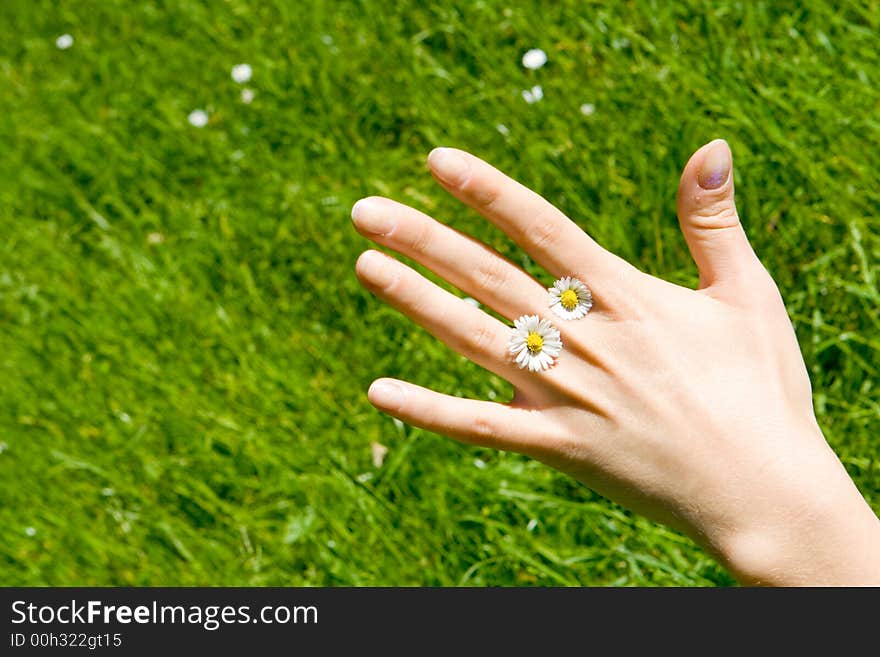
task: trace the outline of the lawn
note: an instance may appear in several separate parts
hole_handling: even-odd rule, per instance
[[[734,580],[690,540],[631,514],[564,476],[520,456],[469,447],[392,421],[369,406],[364,390],[378,375],[398,376],[454,395],[509,399],[509,385],[459,357],[359,287],[352,266],[367,243],[350,227],[350,205],[369,193],[394,197],[482,238],[549,283],[549,279],[487,222],[448,197],[428,175],[424,156],[437,144],[473,150],[553,201],[606,246],[645,270],[683,285],[694,285],[697,277],[677,225],[674,202],[678,176],[690,153],[711,138],[725,137],[735,153],[738,206],[755,248],[780,285],[812,375],[817,413],[828,439],[876,511],[880,508],[880,6],[877,2],[552,2],[86,1],[5,0],[0,12],[0,584],[18,585],[729,585]],[[544,48],[549,62],[537,71],[524,68],[520,58],[530,48]],[[254,77],[240,85],[229,74],[235,64],[250,63]],[[372,463],[373,442],[389,449],[381,468]],[[537,84],[544,98],[528,104],[521,93]],[[187,121],[197,108],[208,114],[203,128]],[[74,37],[69,49],[55,45],[62,33]]]

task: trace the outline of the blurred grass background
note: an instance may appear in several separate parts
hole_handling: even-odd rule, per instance
[[[756,249],[782,289],[812,376],[817,410],[826,435],[875,509],[880,509],[878,275],[880,271],[880,5],[876,2],[422,2],[6,0],[0,4],[0,583],[8,585],[429,585],[730,585],[732,578],[687,539],[614,506],[564,476],[518,456],[467,447],[402,425],[371,410],[364,393],[371,379],[388,373],[458,395],[505,399],[509,386],[464,361],[358,288],[352,263],[367,243],[350,228],[349,208],[361,196],[380,193],[407,202],[485,240],[548,280],[486,222],[449,199],[428,176],[424,156],[435,145],[454,145],[476,152],[551,199],[608,247],[651,273],[691,286],[697,279],[674,217],[678,173],[692,151],[711,138],[726,137],[735,152],[738,206]],[[244,103],[229,70],[242,61],[253,66],[253,103]],[[544,48],[550,61],[538,71],[525,70],[520,59],[529,48]],[[390,450],[379,469],[370,461],[373,441]],[[186,120],[199,107],[210,115],[201,130]],[[538,84],[544,99],[529,105],[521,94]],[[75,39],[66,51],[54,43],[65,32]]]

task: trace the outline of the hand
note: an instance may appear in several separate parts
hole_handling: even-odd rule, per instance
[[[410,268],[375,250],[360,256],[356,269],[362,284],[462,354],[514,384],[516,392],[510,405],[456,398],[390,378],[375,381],[368,396],[376,407],[409,423],[471,443],[524,453],[552,465],[623,505],[686,532],[715,555],[743,582],[779,584],[880,583],[880,524],[825,441],[814,417],[809,379],[779,292],[748,243],[735,208],[731,155],[726,142],[717,139],[696,152],[684,170],[677,196],[680,225],[700,273],[699,290],[686,289],[645,274],[602,248],[551,204],[474,156],[454,149],[438,148],[429,155],[430,169],[443,187],[497,225],[554,277],[575,276],[590,287],[595,301],[592,311],[581,320],[565,321],[549,310],[547,287],[495,251],[413,209],[381,197],[361,199],[351,211],[356,228],[366,237],[416,260],[506,318],[537,314],[552,321],[561,333],[564,348],[554,367],[538,373],[519,368],[507,354],[510,327],[428,281]]]

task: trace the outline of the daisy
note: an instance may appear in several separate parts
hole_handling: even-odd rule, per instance
[[[592,294],[588,287],[575,277],[564,277],[556,281],[552,287],[548,289],[550,306],[554,313],[566,320],[580,319],[588,313],[593,306]]]
[[[57,38],[55,42],[58,49],[64,50],[69,48],[73,45],[74,39],[72,35],[68,34],[63,34]]]
[[[535,70],[542,67],[547,61],[547,55],[542,49],[530,49],[522,56],[522,64],[526,69]]]
[[[241,101],[246,104],[250,104],[254,99],[255,93],[252,89],[248,88],[243,88],[241,92]]]
[[[188,116],[188,120],[191,125],[198,128],[201,128],[206,126],[208,122],[209,118],[207,113],[204,110],[198,109],[191,112]]]
[[[531,89],[523,90],[522,95],[524,99],[528,104],[532,104],[540,101],[543,97],[543,88],[539,85],[534,85]]]
[[[515,321],[508,347],[509,351],[514,357],[517,364],[521,369],[528,367],[529,370],[535,372],[547,369],[554,364],[562,349],[562,343],[559,331],[547,320],[534,315],[528,316],[524,315]]]
[[[231,77],[236,83],[243,84],[250,80],[252,76],[252,68],[249,64],[243,63],[234,66],[231,71]]]

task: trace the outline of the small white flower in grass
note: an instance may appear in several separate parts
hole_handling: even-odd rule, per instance
[[[539,101],[543,98],[543,91],[541,85],[535,85],[530,89],[522,91],[522,95],[524,99],[527,103],[531,104],[535,103]]]
[[[595,105],[590,103],[585,103],[580,106],[580,111],[582,115],[587,116],[592,116],[595,112]]]
[[[547,319],[542,319],[536,315],[520,317],[515,321],[508,347],[509,351],[514,357],[517,364],[521,369],[527,368],[531,371],[535,372],[550,368],[554,364],[562,349],[562,343],[559,331]]]
[[[246,104],[250,104],[254,100],[255,94],[254,90],[248,88],[244,88],[241,92],[241,101]]]
[[[522,56],[522,64],[526,69],[535,70],[543,66],[547,61],[547,54],[541,49],[530,49]]]
[[[70,48],[74,44],[74,39],[72,35],[68,34],[64,34],[57,37],[55,43],[57,48],[63,50]]]
[[[209,118],[207,113],[204,110],[198,109],[191,112],[188,116],[188,120],[191,125],[198,128],[201,128],[207,125]]]
[[[485,469],[487,464],[481,459],[477,458],[474,461],[474,466],[479,469]]]
[[[31,537],[35,536],[37,532],[35,528],[31,526],[29,526],[24,529],[24,533],[29,537]]]
[[[554,313],[565,320],[573,320],[582,318],[589,312],[593,304],[592,294],[588,287],[577,278],[565,277],[556,281],[552,287],[548,289],[550,306]]]
[[[252,76],[252,70],[251,65],[244,63],[233,66],[231,73],[232,78],[236,83],[243,84],[249,81]]]

